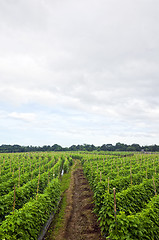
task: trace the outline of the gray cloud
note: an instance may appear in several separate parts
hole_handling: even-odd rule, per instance
[[[0,60],[0,111],[5,112],[11,129],[15,127],[14,120],[23,121],[25,117],[30,116],[30,123],[25,125],[30,133],[26,138],[38,144],[38,140],[33,137],[31,129],[36,126],[44,140],[49,132],[55,132],[55,138],[48,137],[50,144],[57,139],[62,144],[84,142],[96,143],[121,141],[147,143],[155,143],[158,137],[157,133],[159,114],[159,100],[158,96],[159,86],[159,40],[158,23],[159,19],[158,12],[159,2],[155,0],[125,0],[119,1],[115,0],[85,1],[77,1],[69,0],[65,1],[37,0],[20,1],[2,0],[0,4],[0,49],[1,53]],[[24,107],[38,105],[38,111],[32,107],[25,112]],[[52,117],[51,112],[59,108],[61,112]],[[39,120],[32,118],[34,114],[38,115]],[[7,129],[2,117],[3,129]],[[42,124],[47,125],[48,132]],[[46,115],[45,121],[41,115]],[[64,132],[64,139],[61,137]],[[47,134],[44,134],[45,129]]]

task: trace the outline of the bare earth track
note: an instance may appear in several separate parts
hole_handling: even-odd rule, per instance
[[[97,240],[103,239],[100,234],[100,230],[97,223],[97,219],[95,215],[92,213],[93,207],[92,200],[93,202],[93,194],[86,179],[83,174],[83,170],[81,169],[77,169],[74,173],[74,179],[73,200],[73,205],[71,214],[69,219],[67,223],[66,231],[65,232],[64,239],[73,240],[77,239],[78,240],[86,239],[91,240]]]
[[[77,168],[72,174],[71,179],[71,183],[69,188],[67,191],[67,206],[64,219],[64,225],[63,229],[61,229],[56,240],[104,240],[105,238],[101,236],[100,229],[98,225],[97,218],[92,212],[93,210],[93,194],[91,190],[90,189],[88,182],[84,176],[82,168]]]

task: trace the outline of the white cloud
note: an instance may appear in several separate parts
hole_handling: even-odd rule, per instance
[[[9,117],[20,120],[30,122],[34,121],[36,119],[36,115],[33,113],[24,113],[12,112],[8,114],[8,118]]]
[[[140,143],[155,143],[157,136],[159,109],[159,100],[158,96],[159,86],[159,72],[158,68],[159,62],[159,40],[158,23],[159,19],[158,12],[159,2],[155,0],[107,0],[93,1],[87,0],[77,1],[71,0],[63,1],[37,0],[19,1],[1,0],[0,5],[0,30],[1,34],[0,43],[0,109],[2,114],[0,118],[3,128],[7,130],[4,120],[8,121],[10,132],[16,125],[17,121],[25,121],[25,126],[28,132],[27,139],[38,143],[41,135],[42,141],[45,145],[45,139],[49,139],[50,143],[58,139],[61,144],[87,142],[94,143],[125,141],[140,141]],[[56,116],[51,114],[57,110]],[[52,132],[56,137],[52,140]],[[33,135],[33,128],[37,132]],[[24,139],[19,137],[19,141]],[[38,137],[34,139],[37,133]],[[1,141],[3,144],[3,135]]]

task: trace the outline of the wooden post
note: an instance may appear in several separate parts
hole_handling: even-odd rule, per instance
[[[16,194],[15,189],[16,191],[15,185],[14,183],[14,194],[13,207],[13,214],[14,216],[15,204]]]
[[[54,166],[53,168],[53,179],[55,175],[54,172]]]
[[[12,178],[14,175],[14,169],[13,167]]]
[[[90,161],[91,171],[91,176],[93,172],[92,166],[92,163]]]
[[[99,170],[98,167],[98,162],[97,165],[97,183],[99,181],[98,170]]]
[[[108,195],[109,193],[109,176],[108,178]]]
[[[105,170],[105,166],[104,157],[103,160],[103,170]]]
[[[39,158],[39,165],[41,168],[41,158]],[[44,164],[44,166],[45,166],[45,165]]]
[[[156,188],[155,184],[154,177],[152,176],[154,188],[155,196],[157,196]]]
[[[102,180],[102,174],[100,170],[100,183]]]
[[[20,187],[20,166],[19,168],[19,178],[18,183],[18,187]]]
[[[132,169],[130,167],[130,172],[131,184],[132,186]]]
[[[131,159],[130,161],[130,174],[131,184],[132,186],[132,168]]]
[[[25,171],[24,168],[25,170],[24,160],[23,161],[23,175]]]
[[[39,176],[38,180],[37,189],[36,199],[37,201],[39,187],[40,177],[40,166],[39,169]]]
[[[116,210],[116,195],[115,190],[117,189],[113,188],[114,198],[114,212],[115,222],[115,226],[117,232],[117,223]]]
[[[114,207],[115,219],[116,217],[116,195],[115,190],[117,189],[113,188],[114,198]]]
[[[148,176],[147,175],[147,166],[146,169],[146,180]]]

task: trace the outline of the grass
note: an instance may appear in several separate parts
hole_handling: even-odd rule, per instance
[[[61,202],[59,206],[59,210],[56,214],[54,219],[48,231],[47,236],[43,239],[48,240],[56,240],[56,238],[58,235],[59,230],[63,227],[64,221],[65,211],[67,204],[66,191],[69,187],[71,179],[71,172],[78,168],[80,164],[79,161],[76,161],[74,165],[72,167],[69,173],[66,173],[62,176],[61,181],[61,186],[62,198]]]

